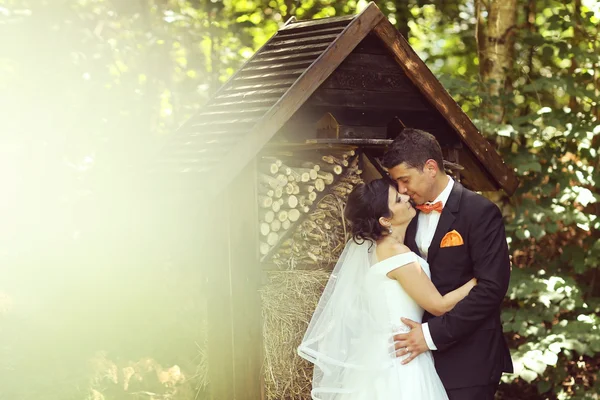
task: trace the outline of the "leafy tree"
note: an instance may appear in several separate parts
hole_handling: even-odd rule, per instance
[[[157,371],[176,371],[177,364],[186,376],[194,376],[201,356],[195,348],[202,322],[193,320],[204,303],[189,274],[197,273],[193,264],[175,264],[171,255],[147,249],[146,254],[127,254],[127,248],[140,232],[118,222],[132,211],[113,208],[118,196],[175,129],[198,109],[223,82],[291,16],[303,19],[351,14],[365,6],[366,1],[243,1],[169,0],[129,1],[105,0],[0,0],[0,33],[4,39],[0,51],[0,116],[2,123],[0,171],[7,192],[2,202],[0,310],[2,346],[0,350],[0,394],[12,399],[53,398],[86,398],[90,384],[120,397],[119,388],[93,374],[99,370],[80,368],[88,359],[102,359],[103,368],[143,368],[149,355]],[[515,0],[499,15],[503,1],[413,0],[378,4],[520,176],[521,186],[512,198],[486,193],[501,206],[506,217],[513,267],[512,283],[503,314],[505,328],[518,371],[501,386],[502,399],[592,399],[599,390],[600,348],[599,216],[600,80],[600,7],[593,0]],[[159,395],[185,398],[190,393],[205,393],[199,380],[190,379],[185,385]],[[105,231],[116,232],[124,248],[108,250],[95,240]],[[32,374],[25,385],[18,373],[26,368]],[[503,45],[502,61],[489,43]],[[494,17],[507,24],[495,33]],[[123,339],[114,326],[134,333]],[[158,390],[154,381],[139,390]],[[99,348],[109,353],[97,356]]]

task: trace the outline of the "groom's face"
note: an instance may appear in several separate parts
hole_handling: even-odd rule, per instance
[[[432,174],[427,164],[425,166],[422,170],[409,166],[405,163],[402,163],[388,170],[388,171],[393,180],[397,182],[399,194],[408,194],[415,204],[419,205],[431,200],[434,200],[429,198],[433,187],[435,174]]]

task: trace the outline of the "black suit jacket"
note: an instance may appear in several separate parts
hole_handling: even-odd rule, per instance
[[[502,216],[497,206],[486,198],[466,189],[456,181],[442,213],[428,253],[432,281],[442,295],[459,287],[475,276],[479,281],[467,297],[457,304],[453,310],[437,318],[426,313],[422,322],[428,322],[431,335],[438,350],[433,352],[437,371],[446,389],[452,389],[497,383],[503,372],[514,372],[507,344],[503,336],[500,315],[500,307],[508,288],[510,276],[510,266],[504,226]],[[455,229],[462,237],[465,245],[440,248],[441,241],[445,234]],[[415,240],[418,218],[415,217],[407,229],[407,244],[413,252],[419,253]]]

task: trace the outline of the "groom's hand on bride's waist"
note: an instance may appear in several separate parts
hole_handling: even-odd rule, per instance
[[[421,324],[405,318],[401,318],[403,323],[411,328],[411,332],[393,335],[396,353],[396,357],[403,357],[408,354],[409,356],[401,362],[403,364],[407,364],[422,353],[429,350],[422,329]]]

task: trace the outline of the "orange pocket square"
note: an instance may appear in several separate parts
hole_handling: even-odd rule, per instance
[[[464,245],[464,242],[462,236],[455,230],[451,230],[453,231],[448,232],[443,238],[440,245],[440,248],[457,246]]]

